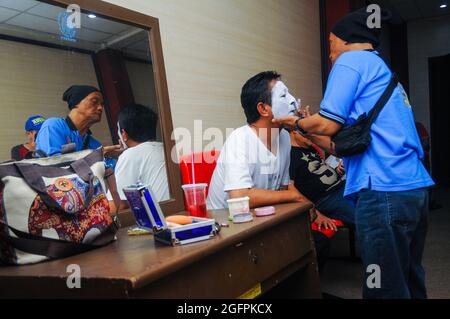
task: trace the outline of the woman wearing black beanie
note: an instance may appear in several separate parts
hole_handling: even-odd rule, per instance
[[[381,27],[372,27],[371,18],[377,12],[368,12],[365,7],[361,9],[351,13],[344,17],[336,23],[331,32],[337,37],[343,40],[347,43],[370,43],[376,49],[380,44]],[[380,11],[379,23],[386,22],[391,18],[391,14],[387,11]]]

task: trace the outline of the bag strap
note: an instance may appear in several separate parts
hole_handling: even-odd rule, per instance
[[[393,93],[399,82],[396,74],[392,73],[391,79],[389,84],[388,85],[380,98],[377,102],[376,104],[369,113],[368,116],[368,123],[370,127],[375,121],[380,113],[391,97]]]
[[[81,150],[85,150],[90,148],[89,147],[90,142],[92,133],[89,129],[87,133],[87,135],[84,139],[83,144]],[[68,115],[65,119],[65,121],[71,131],[78,131],[72,121]],[[67,144],[71,144],[72,142],[69,135],[68,137],[67,135]]]
[[[87,135],[84,140],[83,144],[82,149],[83,150],[89,149],[89,146],[91,138],[91,133],[89,132],[85,134],[87,134]]]
[[[39,194],[42,199],[49,209],[55,210],[61,212],[66,213],[64,209],[59,205],[57,201],[50,196],[47,192],[46,186],[40,173],[35,164],[19,163],[14,163],[14,165],[20,173],[28,185]],[[85,159],[81,159],[70,164],[75,173],[85,182],[89,184],[88,191],[82,210],[86,209],[90,203],[94,194],[94,184],[95,176]]]
[[[20,231],[6,224],[4,221],[0,220],[0,224],[4,225],[14,233],[17,237],[12,237],[8,231],[4,232],[5,238],[3,239],[14,248],[27,253],[44,256],[48,257],[52,259],[63,258],[88,251],[97,248],[104,246],[108,244],[115,239],[115,235],[118,229],[117,223],[115,221],[104,230],[99,236],[94,239],[94,241],[88,244],[72,242],[49,238],[34,235]]]

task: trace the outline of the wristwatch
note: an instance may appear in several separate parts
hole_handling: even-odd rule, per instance
[[[298,132],[303,136],[306,136],[308,133],[299,126],[299,121],[303,119],[304,118],[300,117],[295,121],[294,128],[294,130]]]

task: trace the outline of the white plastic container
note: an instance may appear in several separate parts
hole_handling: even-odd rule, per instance
[[[253,216],[250,210],[249,202],[250,198],[248,197],[241,197],[243,198],[239,198],[231,199],[227,200],[228,205],[229,209],[229,219],[233,221],[233,223],[242,223],[249,222],[253,221]]]

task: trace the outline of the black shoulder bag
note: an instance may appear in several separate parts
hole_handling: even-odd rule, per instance
[[[370,144],[372,139],[370,134],[372,125],[385,105],[389,100],[398,84],[398,79],[395,73],[393,73],[390,83],[376,104],[368,115],[365,113],[361,115],[353,125],[343,127],[332,139],[335,145],[335,151],[337,156],[342,157],[346,157],[356,155],[364,152]]]

